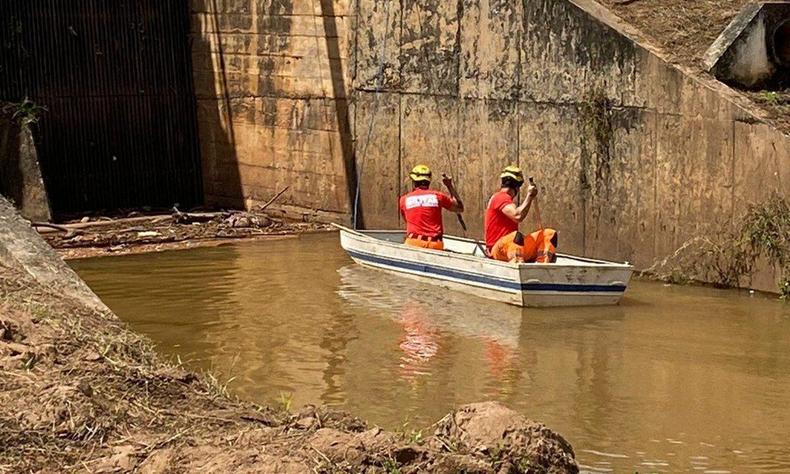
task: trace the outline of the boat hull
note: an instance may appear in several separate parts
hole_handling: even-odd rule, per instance
[[[341,245],[356,263],[369,267],[388,271],[428,283],[494,300],[519,306],[542,307],[613,305],[620,301],[628,285],[633,269],[630,265],[567,256],[563,256],[554,264],[513,264],[495,261],[482,257],[474,241],[451,237],[444,238],[447,251],[438,251],[414,248],[402,245],[402,232],[384,231],[369,231],[359,232],[339,226]]]

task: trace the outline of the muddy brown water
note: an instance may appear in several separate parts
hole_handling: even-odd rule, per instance
[[[634,282],[620,307],[525,310],[460,294],[356,265],[340,250],[336,233],[269,242],[252,242],[223,247],[76,261],[71,264],[112,309],[138,331],[151,337],[163,353],[181,358],[194,369],[219,369],[225,379],[234,377],[229,386],[239,396],[263,403],[324,404],[340,407],[388,429],[422,429],[461,403],[496,399],[562,433],[572,443],[585,470],[593,472],[789,472],[790,463],[790,306],[770,298],[741,292]]]

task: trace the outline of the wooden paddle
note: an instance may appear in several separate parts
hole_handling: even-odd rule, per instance
[[[464,234],[464,238],[468,238],[468,231],[467,226],[465,222],[461,213],[456,213],[457,218],[460,225],[462,229]],[[461,199],[456,190],[451,180],[448,185],[446,184],[450,193],[457,201],[461,202]],[[477,246],[480,249],[484,256],[488,256],[488,254],[482,246],[478,240],[474,239]],[[450,178],[446,174],[442,174],[443,180],[449,180]]]
[[[538,196],[535,196],[534,199],[535,212],[536,218],[539,228],[539,229],[543,230],[544,228],[541,217],[539,204],[538,200]],[[535,186],[534,178],[533,177],[529,177],[529,183],[531,186]]]

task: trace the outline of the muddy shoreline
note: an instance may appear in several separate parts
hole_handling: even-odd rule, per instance
[[[157,355],[150,340],[132,332],[111,312],[15,212],[7,202],[0,198],[0,444],[0,471],[17,472],[286,472],[446,472],[494,473],[515,472],[579,472],[571,446],[560,435],[494,402],[463,406],[436,423],[419,439],[407,433],[386,432],[338,410],[310,407],[288,412],[284,407],[261,406],[235,399],[227,392],[227,383],[210,373],[198,374]],[[168,243],[144,242],[124,241],[129,250]]]

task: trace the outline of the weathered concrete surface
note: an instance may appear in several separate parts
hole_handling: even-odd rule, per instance
[[[543,223],[560,228],[562,250],[630,261],[642,268],[669,254],[696,235],[716,234],[731,227],[751,202],[757,202],[774,191],[788,193],[789,138],[766,124],[731,91],[714,81],[692,76],[666,62],[653,48],[634,39],[631,29],[595,2],[584,0],[502,2],[493,0],[463,0],[455,8],[427,0],[418,3],[401,1],[403,29],[391,31],[388,46],[401,41],[400,57],[387,48],[386,57],[402,61],[399,78],[390,70],[399,64],[389,61],[381,99],[387,103],[386,112],[366,106],[356,108],[356,143],[365,142],[369,124],[376,115],[371,142],[386,145],[369,147],[364,157],[357,151],[365,216],[381,228],[401,225],[390,199],[377,192],[385,182],[390,195],[392,180],[399,180],[401,192],[408,186],[405,170],[419,162],[456,175],[467,206],[471,233],[481,236],[484,204],[497,185],[496,172],[508,163],[518,163],[541,183]],[[380,65],[369,58],[370,53],[380,58],[381,48],[357,43],[357,77],[374,78]],[[372,0],[360,0],[360,10],[366,12],[365,24],[383,25],[382,12],[372,7]],[[370,104],[375,98],[368,81],[363,85],[354,84],[357,103]],[[774,290],[772,279],[757,277],[757,287]],[[454,74],[449,50],[459,53],[458,71]],[[411,64],[423,64],[423,72],[402,64],[407,57]],[[448,219],[449,232],[460,232],[452,219]],[[397,176],[389,162],[399,160]],[[433,58],[429,64],[419,54]]]
[[[251,208],[266,201],[286,186],[291,188],[277,203],[313,208],[342,221],[349,213],[349,184],[354,178],[348,95],[351,81],[349,56],[354,50],[349,1],[267,0],[191,0],[194,72],[206,199],[208,204]]]
[[[484,206],[497,185],[497,172],[508,163],[518,163],[541,184],[543,222],[560,229],[562,250],[633,262],[645,268],[699,234],[715,234],[734,227],[747,206],[777,191],[790,196],[790,138],[764,122],[765,117],[746,98],[718,82],[669,64],[658,50],[640,39],[634,30],[592,0],[457,0],[268,1],[228,0],[214,10],[212,0],[193,0],[195,35],[196,76],[207,195],[217,202],[253,205],[291,184],[285,204],[318,208],[347,218],[355,198],[354,177],[360,176],[360,203],[366,228],[401,226],[395,197],[408,188],[407,171],[419,162],[456,176],[467,210],[470,234],[481,237]],[[447,232],[462,233],[454,219],[447,219]],[[772,284],[759,283],[758,288],[773,289]]]
[[[21,217],[16,210],[7,200],[0,196],[0,263],[7,267],[18,269],[25,272],[46,287],[78,300],[82,303],[96,310],[110,312],[104,304],[76,274],[38,234],[30,225],[30,222]]]
[[[761,87],[766,88],[783,88],[790,70],[790,63],[787,64],[785,49],[790,48],[790,39],[782,32],[784,23],[790,25],[790,3],[772,2],[761,2],[746,5],[739,14],[706,52],[703,62],[707,70],[723,81],[747,88]]]
[[[14,121],[0,116],[0,193],[13,201],[19,209],[22,215],[32,220],[39,221],[51,221],[51,213],[48,198],[42,177],[36,150],[31,132],[28,127],[21,127]]]

